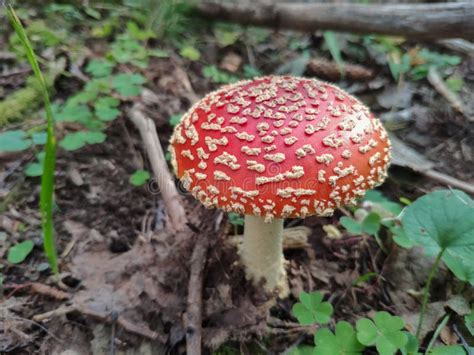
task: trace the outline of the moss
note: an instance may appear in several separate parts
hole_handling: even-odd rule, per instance
[[[0,128],[4,127],[6,124],[23,119],[27,114],[32,112],[40,106],[43,100],[39,83],[33,76],[32,76],[27,79],[26,87],[18,90],[0,102]],[[47,79],[46,80],[48,89],[51,89],[52,85],[52,80]]]

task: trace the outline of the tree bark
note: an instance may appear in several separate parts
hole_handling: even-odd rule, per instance
[[[212,1],[204,1],[196,5],[195,9],[198,14],[207,18],[244,24],[305,31],[315,31],[320,29],[361,33],[374,33],[403,36],[410,38],[438,40],[444,38],[455,38],[474,39],[474,2],[439,3],[425,4],[390,4],[384,5],[340,4],[319,3],[315,4],[301,3],[281,3],[265,5],[257,5],[249,3],[223,3]]]

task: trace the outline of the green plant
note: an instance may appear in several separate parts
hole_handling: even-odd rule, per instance
[[[7,258],[8,262],[12,263],[13,264],[17,264],[23,262],[29,254],[30,254],[34,247],[34,245],[33,241],[29,240],[25,240],[25,241],[19,243],[9,248]]]
[[[360,206],[354,210],[354,218],[346,216],[340,217],[340,224],[350,233],[355,235],[364,233],[373,236],[381,248],[385,249],[384,245],[379,235],[382,227],[386,228],[393,238],[395,242],[404,246],[413,246],[410,242],[406,240],[403,229],[395,217],[399,215],[403,208],[401,204],[388,200],[380,191],[372,190],[367,192],[365,196],[360,202]]]
[[[474,201],[466,194],[457,190],[441,190],[422,196],[404,210],[402,217],[403,226],[407,238],[415,245],[422,247],[427,255],[436,257],[432,267],[424,290],[419,322],[417,328],[417,337],[420,332],[429,296],[430,284],[442,259],[450,270],[461,280],[474,284],[474,261],[472,257],[474,253]]]
[[[336,63],[341,74],[344,74],[344,62],[342,58],[341,51],[338,40],[337,35],[332,31],[324,31],[323,34],[326,46],[327,46],[333,59]]]
[[[130,176],[129,181],[133,186],[141,186],[145,184],[150,178],[150,174],[148,171],[144,170],[137,170]]]
[[[383,311],[374,313],[372,319],[362,318],[357,320],[355,329],[351,324],[345,321],[338,321],[334,327],[334,331],[327,327],[318,328],[314,335],[314,346],[301,345],[291,350],[290,355],[360,355],[368,347],[375,347],[379,355],[392,355],[399,351],[404,355],[421,355],[417,338],[405,330],[405,323],[403,319]],[[318,292],[301,292],[300,301],[293,306],[292,312],[302,326],[313,326],[317,324],[325,324],[330,322],[333,308],[330,303],[322,301],[322,294]],[[437,328],[425,355],[465,355],[463,347],[457,345],[448,347],[444,346],[432,347],[434,341],[445,326],[450,316],[446,316]]]
[[[358,355],[363,353],[364,345],[360,343],[356,335],[356,333],[352,325],[345,321],[341,321],[336,324],[334,333],[330,330],[326,328],[319,329],[314,336],[315,348],[312,354],[317,355],[343,354]]]
[[[201,54],[198,49],[197,50],[194,46],[188,45],[184,45],[186,46],[181,47],[180,52],[179,52],[182,57],[188,59],[192,61],[197,61],[201,58]]]
[[[415,80],[419,80],[425,78],[428,74],[430,67],[434,67],[441,71],[447,68],[447,67],[459,65],[461,63],[461,59],[459,56],[447,55],[436,52],[431,51],[423,47],[416,55],[417,59],[421,63],[414,66],[410,71],[410,76]]]
[[[300,302],[295,304],[292,309],[292,313],[298,320],[300,324],[305,325],[316,324],[314,323],[324,324],[328,323],[332,315],[333,311],[332,305],[328,302],[323,302],[323,295],[319,292],[313,292],[309,293],[303,292],[299,296]]]
[[[42,90],[47,120],[47,136],[45,148],[45,153],[42,178],[41,180],[40,207],[42,217],[43,243],[45,252],[54,274],[59,278],[59,271],[57,257],[57,253],[54,239],[53,216],[54,182],[54,176],[56,157],[56,141],[54,127],[54,120],[47,88],[42,73],[40,69],[32,46],[21,23],[12,6],[7,6],[7,14],[11,23],[25,50],[29,62],[37,79],[41,86]]]
[[[203,68],[203,76],[210,79],[213,83],[221,84],[237,82],[240,79],[236,76],[227,72],[220,70],[214,65],[209,65]]]
[[[402,318],[395,316],[393,316],[386,312],[378,312],[374,315],[373,320],[366,318],[359,319],[356,324],[357,334],[357,338],[360,343],[367,346],[375,345],[380,355],[390,355],[395,353],[399,349],[403,347],[408,341],[406,334],[401,330],[404,328],[405,324]]]

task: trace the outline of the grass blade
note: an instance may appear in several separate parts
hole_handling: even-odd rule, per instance
[[[323,34],[324,39],[327,46],[333,59],[336,63],[340,73],[341,73],[341,76],[344,76],[344,62],[342,58],[341,51],[336,34],[332,31],[324,31]]]
[[[47,139],[45,147],[45,156],[43,170],[43,174],[41,180],[40,207],[41,213],[43,236],[43,244],[46,255],[52,270],[55,275],[59,274],[57,254],[54,237],[53,218],[54,180],[54,175],[56,160],[56,139],[54,129],[54,121],[47,87],[43,76],[37,61],[35,53],[23,27],[11,4],[7,8],[7,14],[12,25],[22,44],[25,49],[28,60],[31,66],[36,78],[40,84],[44,102],[47,121]]]

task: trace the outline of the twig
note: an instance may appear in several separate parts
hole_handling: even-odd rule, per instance
[[[427,78],[430,83],[437,92],[446,99],[451,106],[457,111],[465,116],[465,110],[464,105],[462,101],[458,95],[450,89],[448,88],[443,79],[436,69],[432,65],[429,69]],[[470,122],[474,121],[474,118],[470,117],[467,117]]]
[[[33,322],[41,322],[47,319],[64,315],[73,312],[78,312],[86,316],[88,316],[109,324],[113,324],[115,322],[128,332],[147,338],[154,340],[158,339],[160,335],[159,333],[153,331],[147,327],[143,326],[139,326],[131,322],[122,316],[121,315],[115,316],[113,312],[110,314],[94,311],[87,308],[76,305],[65,306],[63,305],[56,309],[42,314],[35,315],[33,318]]]
[[[453,324],[453,329],[455,333],[460,339],[464,349],[466,350],[467,354],[468,355],[473,355],[473,351],[470,349],[472,349],[469,345],[467,341],[464,337],[462,333],[458,330],[458,328],[456,324]]]
[[[185,316],[186,338],[186,347],[188,355],[201,355],[202,329],[202,300],[203,278],[203,274],[206,261],[209,244],[206,235],[195,235],[198,239],[191,258],[190,267],[190,276],[188,289],[187,308]]]
[[[419,171],[420,173],[433,180],[446,185],[463,190],[471,194],[474,194],[474,185],[470,183],[460,180],[450,176],[431,169],[423,171]]]
[[[447,48],[452,50],[469,56],[474,57],[474,43],[467,41],[463,39],[444,39],[446,40],[441,40],[437,43]]]
[[[186,215],[172,177],[169,171],[161,145],[157,134],[156,127],[153,120],[143,114],[143,106],[137,102],[128,113],[131,120],[135,125],[139,131],[142,138],[157,182],[169,217],[172,228],[176,231],[184,228],[186,221]]]
[[[273,3],[258,6],[253,2],[246,3],[234,2],[203,1],[194,6],[195,10],[199,15],[207,18],[244,24],[305,31],[311,32],[316,30],[327,29],[360,33],[376,33],[402,36],[421,39],[463,38],[468,39],[474,38],[474,3],[468,1],[464,2],[427,4],[386,4],[382,5],[374,4],[366,5],[362,4],[336,3]]]

